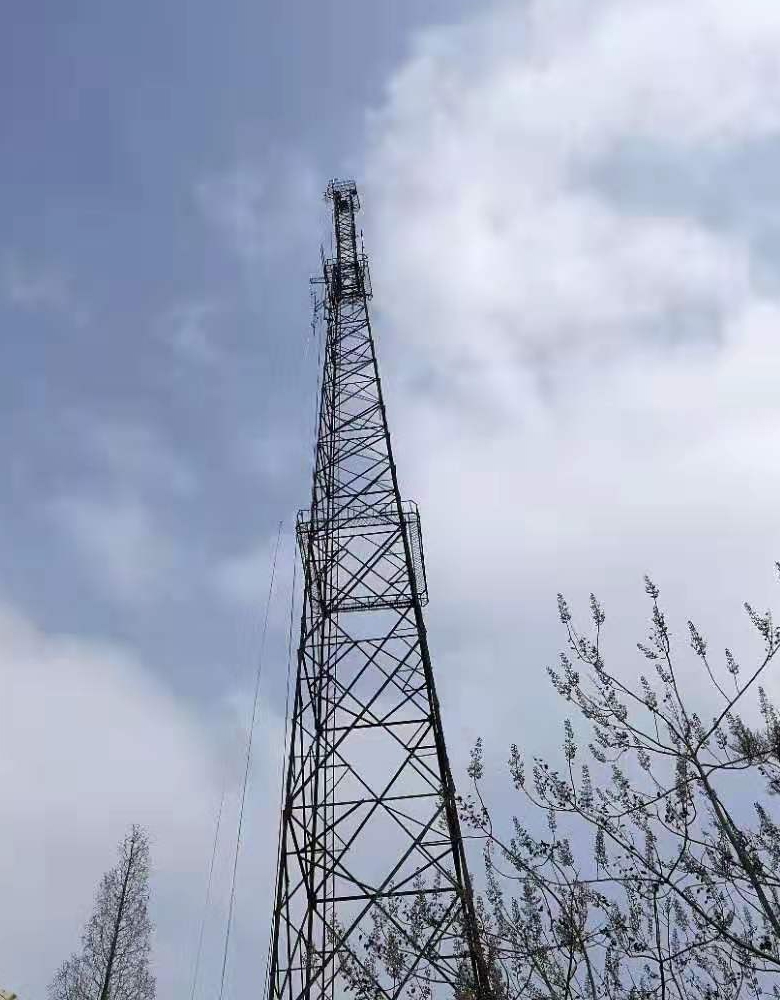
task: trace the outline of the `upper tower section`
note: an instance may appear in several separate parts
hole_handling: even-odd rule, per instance
[[[327,199],[332,201],[336,204],[343,203],[344,205],[349,204],[354,215],[360,210],[361,206],[356,184],[354,180],[348,179],[344,180],[332,179],[328,184],[325,194]]]
[[[351,180],[334,180],[330,181],[326,190],[326,198],[333,204],[333,227],[335,243],[335,256],[324,260],[324,272],[328,305],[335,306],[341,302],[360,302],[371,298],[372,293],[368,260],[363,250],[361,237],[359,248],[355,220],[356,213],[360,210],[360,201],[355,182]]]

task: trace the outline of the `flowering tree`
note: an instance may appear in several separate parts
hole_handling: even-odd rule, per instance
[[[592,595],[589,635],[579,633],[564,597],[559,596],[559,611],[568,644],[558,669],[548,671],[555,688],[574,712],[564,723],[565,737],[559,766],[535,757],[528,774],[519,748],[512,746],[508,770],[523,803],[506,834],[501,831],[484,796],[484,767],[481,742],[474,749],[470,770],[474,791],[462,801],[463,819],[485,843],[486,891],[480,909],[497,997],[554,1000],[728,1000],[780,996],[780,828],[774,796],[780,791],[780,717],[762,685],[780,646],[780,630],[771,617],[744,606],[764,645],[757,664],[745,672],[729,649],[716,664],[700,631],[689,621],[686,636],[701,672],[694,686],[680,668],[681,648],[669,627],[654,583],[645,579],[651,610],[649,640],[637,645],[649,668],[633,685],[607,663],[603,652],[604,610]]]

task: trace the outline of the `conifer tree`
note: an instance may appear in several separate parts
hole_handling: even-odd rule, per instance
[[[82,935],[82,951],[73,955],[60,966],[49,988],[49,1000],[154,1000],[157,985],[149,967],[152,927],[148,913],[150,860],[148,837],[140,827],[134,825],[121,844],[119,863],[103,876],[98,893],[95,910]]]

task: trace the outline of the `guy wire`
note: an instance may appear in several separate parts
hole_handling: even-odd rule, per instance
[[[276,543],[273,556],[270,582],[263,623],[254,692],[251,719],[248,735],[245,765],[236,840],[236,845],[231,882],[231,886],[219,995],[219,1000],[223,998],[225,980],[234,905],[237,869],[240,850],[245,803],[251,760],[251,752],[258,704],[265,643],[270,608],[282,531],[283,522],[279,521]]]

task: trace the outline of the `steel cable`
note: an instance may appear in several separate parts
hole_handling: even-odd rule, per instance
[[[224,782],[217,815],[213,845],[208,875],[207,886],[196,954],[191,992],[191,1000],[195,998],[204,938],[205,926],[210,902],[213,877],[220,828],[225,798],[225,787]]]
[[[285,711],[284,716],[284,732],[278,816],[282,813],[284,803],[287,768],[287,741],[290,717],[289,712],[291,684],[293,631],[297,575],[297,561],[295,549],[293,547],[293,567],[288,635]],[[274,910],[276,899],[276,884],[272,878],[271,892],[272,896],[270,909],[271,915],[271,925],[269,929],[269,939],[264,984],[264,997],[269,997],[270,974],[271,964],[271,953],[273,942],[273,932]],[[277,859],[276,872],[278,872],[281,857],[282,845],[282,827],[280,823],[277,851]]]
[[[226,931],[219,994],[219,1000],[223,998],[235,897],[237,870],[240,851],[246,795],[250,769],[253,738],[257,713],[263,662],[263,658],[269,615],[282,532],[283,522],[280,520],[273,556],[268,596],[266,603],[258,659],[250,724],[247,741],[247,747],[236,839]]]

